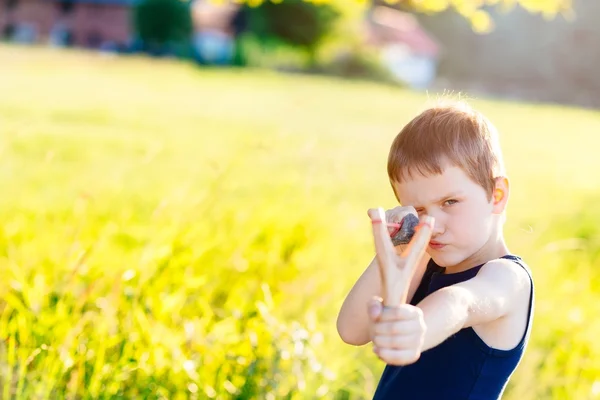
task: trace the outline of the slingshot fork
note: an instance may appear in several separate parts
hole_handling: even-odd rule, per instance
[[[434,218],[429,216],[424,217],[415,229],[415,233],[402,254],[398,255],[394,247],[386,222],[385,210],[380,207],[367,212],[371,219],[377,260],[379,266],[382,283],[382,297],[384,307],[396,307],[402,304],[406,303],[411,280],[416,268],[424,254],[433,232]]]

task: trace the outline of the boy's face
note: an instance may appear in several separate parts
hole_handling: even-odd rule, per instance
[[[412,177],[408,177],[401,183],[394,182],[393,186],[401,204],[405,206],[413,206],[418,212],[420,217],[426,214],[435,218],[435,227],[427,252],[437,265],[444,267],[455,266],[476,254],[485,255],[486,245],[495,233],[495,229],[499,214],[504,210],[508,192],[505,179],[501,181],[502,186],[489,201],[483,188],[468,177],[460,167],[449,166],[439,175],[423,176],[416,172]]]

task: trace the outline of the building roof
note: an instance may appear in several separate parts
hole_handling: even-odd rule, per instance
[[[375,6],[370,11],[367,18],[370,25],[370,35],[372,43],[383,44],[401,43],[407,46],[415,53],[435,57],[439,55],[440,51],[440,45],[434,37],[422,27],[414,15],[385,6]]]

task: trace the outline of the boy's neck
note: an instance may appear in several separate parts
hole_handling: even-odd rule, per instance
[[[444,273],[449,274],[462,272],[487,262],[501,257],[511,253],[510,252],[506,244],[502,235],[501,234],[497,237],[493,237],[479,250],[458,264],[446,267]]]

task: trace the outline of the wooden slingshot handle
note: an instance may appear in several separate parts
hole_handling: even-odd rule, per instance
[[[424,254],[432,235],[434,223],[434,218],[426,215],[415,228],[415,232],[407,247],[400,256],[397,255],[388,230],[383,208],[377,208],[375,215],[371,216],[375,241],[376,255],[379,266],[382,283],[382,290],[383,306],[388,307],[396,307],[406,302],[411,280],[416,268]]]

